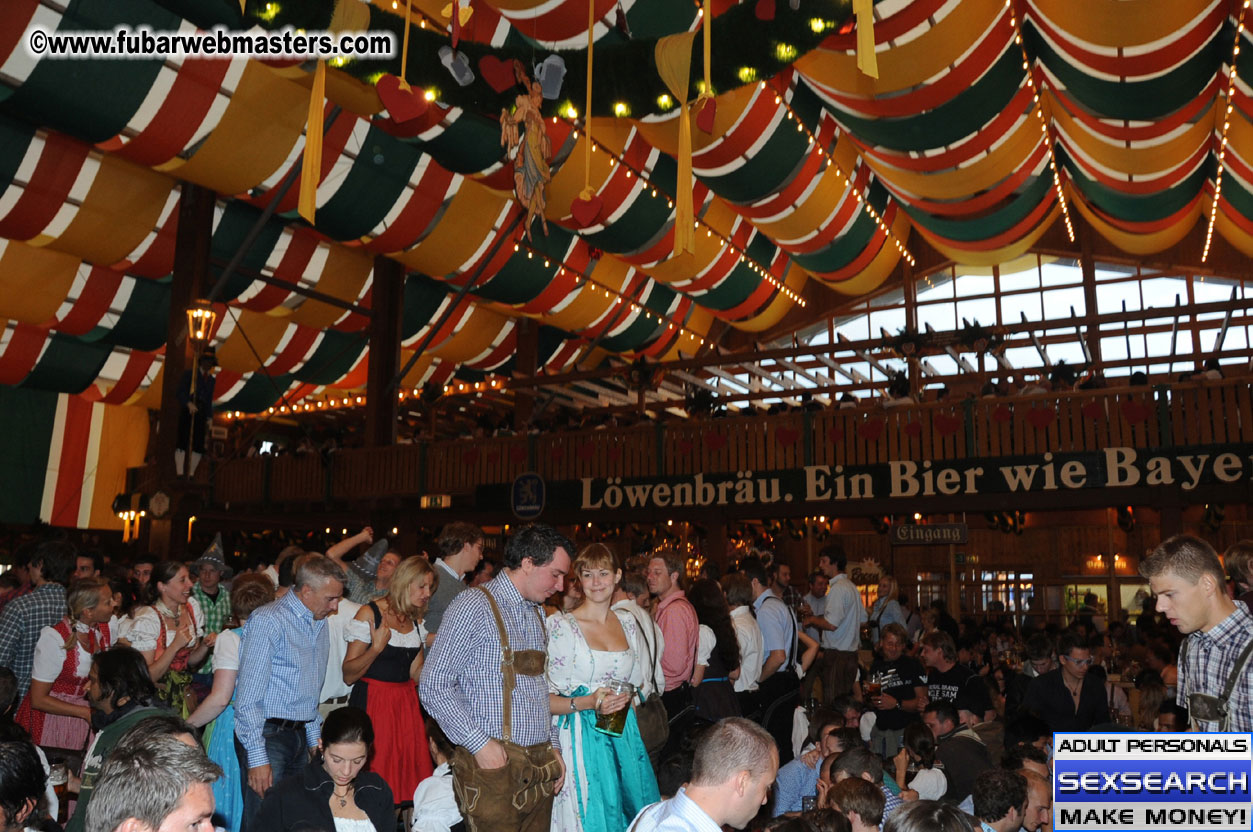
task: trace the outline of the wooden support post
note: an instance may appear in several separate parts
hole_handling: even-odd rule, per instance
[[[538,370],[538,325],[534,320],[527,318],[518,318],[516,325],[516,348],[515,373],[522,378],[533,378]],[[534,388],[516,388],[514,392],[515,408],[515,430],[520,434],[524,434],[531,420],[534,408]]]
[[[391,258],[375,256],[373,277],[364,441],[367,447],[385,447],[395,444],[397,435],[398,395],[402,387],[392,388],[391,384],[399,369],[405,274],[403,265]]]
[[[187,520],[192,511],[184,495],[185,485],[176,478],[175,453],[178,443],[178,427],[182,406],[177,399],[180,383],[189,365],[187,353],[187,308],[205,291],[216,196],[212,190],[184,182],[181,189],[167,325],[166,347],[162,372],[160,419],[155,451],[159,488],[171,498],[170,512],[161,518],[154,518],[150,526],[148,543],[150,550],[164,558],[182,559],[187,550]]]

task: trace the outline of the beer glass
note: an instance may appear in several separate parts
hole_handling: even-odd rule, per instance
[[[618,710],[610,713],[597,713],[595,726],[598,731],[616,737],[621,737],[624,731],[627,715],[630,709],[630,697],[633,693],[633,686],[628,682],[620,680],[613,680],[604,685],[612,694],[624,694],[628,696],[626,703]]]

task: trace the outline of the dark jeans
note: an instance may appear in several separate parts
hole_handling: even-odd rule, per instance
[[[308,762],[308,746],[304,727],[280,727],[267,721],[263,728],[265,747],[272,773],[272,785],[276,785],[284,779],[301,771]],[[246,752],[236,736],[235,747],[240,767],[244,808],[240,832],[250,832],[250,828],[263,800],[248,784],[248,765]]]

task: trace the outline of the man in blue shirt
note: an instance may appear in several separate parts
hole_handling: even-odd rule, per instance
[[[974,816],[980,820],[983,832],[1018,832],[1023,823],[1027,805],[1027,782],[1020,773],[999,768],[992,768],[984,771],[976,778],[972,793]]]
[[[818,728],[815,749],[780,767],[776,780],[775,795],[772,816],[777,817],[785,813],[802,811],[802,798],[809,796],[815,796],[822,762],[828,755],[844,752],[838,731],[843,725],[841,720],[837,718],[824,721]]]
[[[243,631],[235,698],[235,742],[242,772],[247,772],[247,783],[243,789],[244,811],[241,832],[246,832],[268,788],[302,769],[320,737],[321,719],[317,709],[326,671],[330,637],[324,620],[336,610],[344,589],[345,573],[336,563],[322,554],[303,555],[296,569],[294,586],[283,598],[258,609],[249,618]]]
[[[749,824],[766,801],[778,770],[777,750],[773,738],[754,722],[738,717],[722,719],[703,734],[696,746],[690,782],[672,798],[644,807],[628,828],[628,832],[720,832],[726,825],[740,830]]]

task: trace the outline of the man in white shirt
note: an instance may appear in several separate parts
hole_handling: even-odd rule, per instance
[[[674,797],[644,808],[629,827],[629,832],[720,832],[723,825],[742,830],[752,820],[768,799],[778,768],[778,752],[773,739],[764,729],[749,720],[735,717],[721,720],[701,737],[695,751],[691,779]]]
[[[660,657],[664,647],[664,636],[649,612],[640,605],[639,600],[648,598],[648,592],[645,580],[641,575],[625,572],[612,598],[612,609],[626,611],[636,619],[638,630],[644,641],[643,647],[647,651],[647,655],[637,657],[641,662],[646,662],[651,658],[653,666],[651,673],[644,674],[644,683],[641,687],[640,694],[646,698],[656,692],[664,692],[665,678],[661,666]]]
[[[326,618],[329,637],[329,649],[327,669],[320,695],[319,711],[324,719],[333,710],[347,704],[352,687],[343,680],[343,663],[346,652],[345,628],[355,617],[361,605],[344,598],[339,601],[337,611]]]
[[[727,576],[725,590],[731,612],[731,618],[736,634],[741,656],[740,674],[733,686],[737,693],[751,693],[758,690],[764,659],[764,641],[762,632],[753,613],[753,588],[750,579],[741,573]],[[745,703],[741,696],[742,710]]]
[[[819,555],[819,568],[829,577],[830,585],[826,598],[824,614],[810,616],[804,623],[822,631],[822,653],[816,671],[821,676],[824,704],[828,705],[837,697],[849,695],[856,680],[860,642],[860,625],[868,619],[858,590],[846,574],[847,558],[839,543],[826,546]]]

